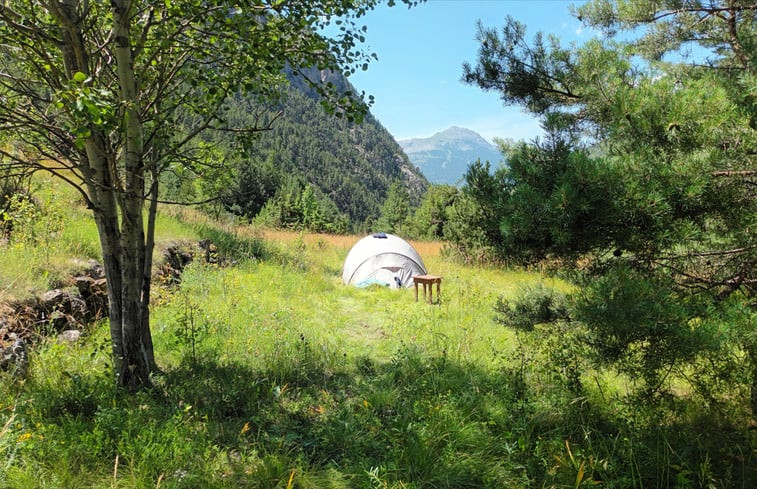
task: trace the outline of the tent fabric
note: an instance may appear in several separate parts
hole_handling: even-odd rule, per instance
[[[343,268],[342,279],[345,284],[350,284],[361,286],[380,283],[392,288],[409,287],[413,285],[413,275],[422,275],[427,273],[425,266],[419,254],[408,242],[392,234],[378,233],[363,238],[354,245],[346,257]]]

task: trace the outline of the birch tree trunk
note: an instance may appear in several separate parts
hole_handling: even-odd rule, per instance
[[[111,332],[116,327],[120,327],[120,336],[122,340],[122,350],[116,364],[118,383],[123,386],[133,388],[150,385],[150,369],[155,360],[149,358],[146,340],[149,336],[149,325],[145,320],[149,302],[149,288],[144,292],[146,254],[153,252],[147,249],[142,216],[145,192],[144,144],[137,91],[137,81],[135,76],[132,56],[130,27],[132,10],[130,0],[113,0],[111,4],[113,10],[116,71],[123,113],[123,133],[125,144],[122,159],[124,189],[120,195],[121,223],[121,323],[114,325],[111,318]],[[149,273],[146,280],[150,280]]]
[[[118,384],[133,389],[150,385],[149,374],[155,363],[153,358],[147,311],[149,306],[149,285],[144,294],[146,248],[142,220],[144,196],[142,129],[139,118],[136,83],[131,55],[129,22],[131,1],[121,0],[112,2],[115,43],[115,57],[121,102],[125,121],[123,133],[126,144],[120,163],[110,149],[107,136],[96,126],[91,126],[92,135],[86,140],[79,159],[100,241],[108,289],[110,332],[115,371]],[[90,74],[90,59],[75,0],[67,0],[57,5],[50,3],[50,11],[64,28],[62,32],[64,41],[61,46],[67,78],[73,79],[76,73]],[[147,269],[147,282],[151,275]]]

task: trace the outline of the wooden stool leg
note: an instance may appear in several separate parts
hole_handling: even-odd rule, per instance
[[[419,285],[423,285],[423,294],[424,302],[430,304],[434,304],[434,284],[436,284],[436,303],[441,303],[441,281],[442,277],[422,275],[423,276],[414,276],[414,288],[415,300],[417,303],[419,295],[418,290]]]

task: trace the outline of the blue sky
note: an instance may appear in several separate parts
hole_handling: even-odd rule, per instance
[[[383,6],[371,12],[360,21],[368,27],[365,48],[377,54],[379,60],[371,63],[367,71],[354,74],[349,78],[356,88],[376,97],[372,112],[397,140],[418,137],[427,137],[454,125],[472,129],[491,141],[494,137],[530,140],[541,133],[538,123],[517,107],[504,107],[496,93],[486,93],[478,88],[460,83],[463,61],[475,63],[478,47],[475,38],[477,20],[481,19],[485,26],[501,28],[508,14],[528,26],[528,38],[538,31],[555,34],[566,44],[587,36],[580,23],[569,14],[568,7],[572,2],[560,0],[431,0],[412,9],[400,4],[391,8]]]

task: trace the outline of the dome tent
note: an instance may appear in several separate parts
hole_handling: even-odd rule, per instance
[[[392,288],[409,287],[413,285],[413,275],[421,275],[426,274],[426,268],[419,254],[408,242],[394,235],[382,233],[377,233],[363,238],[354,245],[346,257],[343,268],[342,279],[345,284],[351,284],[362,287],[374,284],[386,285]]]

